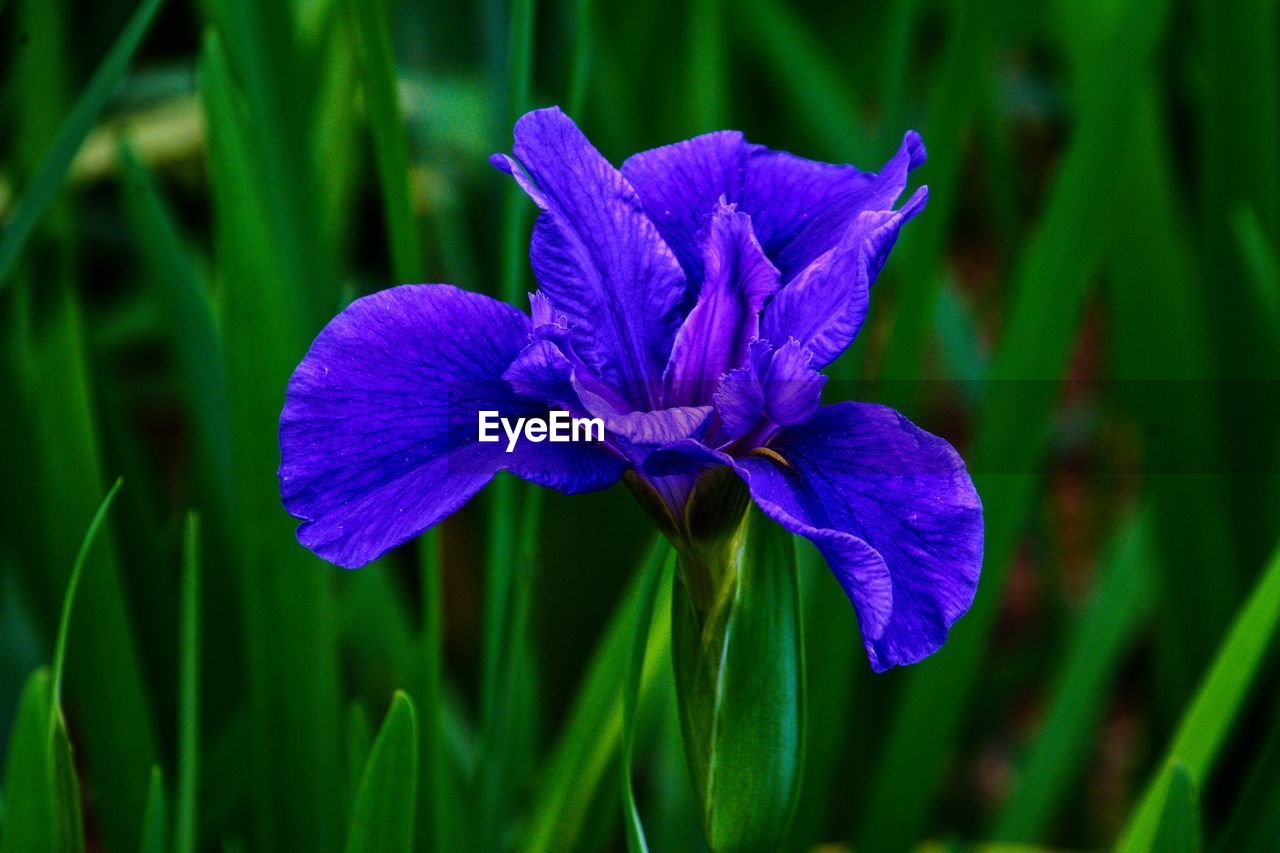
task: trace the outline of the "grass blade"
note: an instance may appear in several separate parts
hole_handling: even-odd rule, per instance
[[[347,853],[408,853],[413,849],[415,801],[417,796],[418,764],[417,722],[413,705],[407,694],[397,690],[385,720],[372,746],[356,797],[346,845]]]
[[[421,680],[417,704],[421,708],[420,741],[420,779],[417,836],[424,847],[435,850],[456,848],[457,817],[462,811],[461,798],[458,793],[460,774],[453,773],[453,765],[448,759],[449,740],[444,721],[444,615],[441,529],[437,528],[426,533],[420,542],[422,589],[423,626],[417,656],[420,660]]]
[[[1191,703],[1184,713],[1158,773],[1150,783],[1129,822],[1117,848],[1123,852],[1151,850],[1159,828],[1163,806],[1168,798],[1174,765],[1182,764],[1195,787],[1203,786],[1236,717],[1243,709],[1249,689],[1280,626],[1280,549],[1277,549],[1246,603],[1241,609]]]
[[[583,116],[593,52],[593,9],[592,0],[576,0],[574,7],[574,26],[573,47],[569,79],[569,87],[566,102],[566,110],[571,117],[580,122]]]
[[[625,834],[629,851],[633,853],[648,852],[648,846],[635,799],[631,775],[632,755],[635,738],[635,718],[643,675],[649,634],[654,617],[654,605],[660,585],[671,573],[670,549],[656,541],[641,569],[642,575],[638,602],[635,609],[631,648],[623,690],[621,748],[621,777]]]
[[[84,842],[78,790],[66,732],[59,707],[52,699],[50,672],[42,666],[29,677],[21,693],[8,747],[4,784],[5,802],[3,833],[0,837],[0,850],[4,853],[58,853],[83,850]]]
[[[919,379],[944,280],[942,273],[943,254],[961,184],[966,131],[974,122],[983,92],[983,77],[966,71],[990,63],[999,29],[992,22],[1001,18],[1003,0],[963,0],[953,6],[950,16],[952,25],[943,64],[936,77],[921,131],[930,156],[922,173],[932,192],[927,212],[912,224],[901,254],[890,267],[896,276],[894,287],[895,311],[881,373],[889,379]],[[905,129],[889,124],[883,134],[889,142],[898,140]],[[896,405],[908,407],[910,399],[895,401]],[[910,382],[897,386],[910,393]]]
[[[10,744],[5,783],[6,805],[3,845],[5,851],[80,850],[84,845],[77,783],[60,702],[72,610],[87,558],[108,511],[123,483],[118,479],[100,504],[82,540],[65,591],[51,670],[40,669],[29,678],[22,694]]]
[[[161,768],[157,765],[152,767],[142,824],[140,846],[141,853],[165,853],[170,849],[168,843],[168,809]]]
[[[529,817],[518,840],[517,848],[532,853],[580,848],[593,821],[606,780],[618,778],[609,772],[619,754],[622,729],[622,692],[618,685],[629,664],[636,609],[641,605],[642,576],[638,571],[608,624],[586,672],[563,729],[538,778]],[[662,664],[671,654],[671,620],[655,619],[649,635],[637,707],[643,708],[655,690]],[[660,585],[655,613],[670,613],[670,585]],[[615,795],[606,797],[606,806],[618,802]],[[609,785],[610,795],[618,789]]]
[[[219,35],[210,31],[204,43],[198,75],[206,120],[214,218],[215,258],[221,271],[223,328],[237,330],[236,346],[225,348],[231,430],[233,500],[237,517],[253,521],[236,527],[237,575],[244,612],[250,768],[245,777],[258,847],[268,850],[288,845],[318,851],[333,850],[343,838],[341,736],[336,615],[330,592],[332,573],[294,541],[292,520],[281,509],[275,471],[279,461],[277,430],[283,388],[324,315],[334,306],[333,269],[316,243],[314,210],[294,211],[306,191],[281,185],[295,179],[300,163],[280,164],[277,156],[306,161],[307,139],[276,140],[267,145],[260,135],[270,132],[294,133],[294,124],[274,115],[266,127],[258,114],[274,97],[271,92],[241,95]],[[265,25],[254,16],[287,12],[276,4],[259,4],[238,19],[245,27]],[[253,79],[264,59],[256,52],[242,61],[246,78]],[[305,269],[316,263],[329,266],[311,276]],[[234,31],[241,50],[249,48]]]
[[[408,156],[405,126],[398,98],[398,82],[384,3],[380,1],[354,0],[349,4],[355,19],[367,120],[373,141],[376,164],[382,191],[384,215],[388,226],[393,274],[398,284],[422,281],[423,265],[420,235],[410,202]]]
[[[118,90],[133,56],[149,27],[162,0],[143,0],[118,37],[62,125],[52,144],[41,161],[16,210],[0,237],[0,292],[4,288],[26,243],[63,182],[71,162],[93,123],[105,104]]]
[[[197,788],[199,773],[200,693],[200,524],[198,515],[192,512],[187,515],[184,527],[182,570],[179,605],[180,610],[177,778],[173,848],[176,853],[193,853],[198,843]]]
[[[1179,762],[1171,765],[1168,770],[1169,779],[1168,790],[1154,844],[1154,849],[1166,853],[1197,853],[1201,848],[1201,836],[1198,794],[1196,786],[1185,766]]]
[[[123,485],[123,481],[118,478],[102,501],[90,523],[75,559],[64,597],[58,631],[54,649],[52,665],[52,684],[54,704],[60,703],[63,675],[72,609],[76,594],[87,558],[108,511],[115,497]]]

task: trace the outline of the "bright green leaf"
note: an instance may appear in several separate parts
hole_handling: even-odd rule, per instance
[[[1278,549],[1234,622],[1193,700],[1184,713],[1162,766],[1168,768],[1179,763],[1184,765],[1193,784],[1203,785],[1238,713],[1242,711],[1249,689],[1280,624],[1280,553]],[[1164,768],[1149,784],[1138,807],[1131,816],[1118,848],[1126,853],[1151,850],[1160,823],[1163,804],[1167,801],[1172,775]]]
[[[418,773],[417,721],[413,705],[407,694],[398,691],[394,696],[386,718],[372,747],[357,793],[346,844],[346,853],[408,853],[413,849]]]

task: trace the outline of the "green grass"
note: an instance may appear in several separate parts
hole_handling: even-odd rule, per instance
[[[1268,849],[1280,840],[1280,661],[1275,638],[1280,611],[1280,394],[1280,32],[1275,4],[919,0],[885,5],[706,0],[678,3],[170,0],[0,1],[0,187],[0,850],[701,849],[700,805],[684,763],[672,654],[671,554],[625,489],[565,498],[500,475],[479,499],[428,535],[357,573],[340,572],[302,549],[277,496],[278,424],[285,382],[321,326],[353,297],[404,282],[448,281],[526,307],[534,203],[487,163],[526,108],[561,103],[615,164],[634,151],[727,126],[799,155],[875,168],[914,127],[931,155],[912,180],[930,185],[930,207],[907,228],[875,287],[867,326],[826,395],[887,402],[957,445],[973,472],[986,512],[985,566],[976,602],[936,657],[903,671],[871,675],[850,605],[812,547],[797,548],[805,748],[788,755],[803,781],[783,850],[853,840],[860,851],[970,844],[978,849]],[[739,794],[767,781],[761,769],[741,771]],[[778,662],[764,640],[752,673]]]

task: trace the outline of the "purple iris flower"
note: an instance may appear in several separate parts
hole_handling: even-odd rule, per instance
[[[282,496],[303,545],[334,564],[356,568],[421,533],[458,509],[500,470],[567,493],[602,489],[625,477],[674,542],[687,544],[702,477],[730,470],[767,516],[816,544],[855,607],[869,660],[875,671],[920,660],[942,646],[951,625],[970,607],[978,581],[983,545],[982,507],[962,460],[950,445],[882,405],[851,402],[822,406],[823,368],[846,350],[864,321],[872,285],[904,224],[926,204],[924,186],[894,210],[910,171],[926,159],[921,139],[912,131],[878,174],[808,160],[750,143],[738,132],[717,132],[635,155],[616,170],[558,108],[528,112],[515,125],[514,156],[493,155],[493,165],[512,176],[540,209],[529,251],[540,290],[531,296],[531,316],[491,298],[441,284],[400,286],[357,299],[322,330],[289,382],[280,425]],[[494,412],[511,421],[563,411],[605,423],[601,441],[480,441],[480,411]]]

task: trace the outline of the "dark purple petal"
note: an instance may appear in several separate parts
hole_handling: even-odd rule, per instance
[[[695,238],[722,195],[752,217],[756,236],[787,282],[836,244],[855,217],[864,210],[889,210],[905,187],[907,172],[925,162],[925,150],[917,133],[908,132],[899,150],[878,173],[863,172],[851,166],[821,163],[746,142],[739,132],[721,131],[637,154],[625,161],[621,170],[639,194],[647,212],[694,282],[702,278],[702,258]]]
[[[814,366],[820,368],[837,358],[857,335],[868,309],[870,287],[885,262],[903,224],[922,209],[927,199],[927,188],[921,187],[899,211],[869,211],[859,214],[845,231],[839,243],[811,263],[779,292],[766,308],[762,320],[762,335],[772,340],[798,339],[812,354]]]
[[[539,399],[560,406],[568,406],[577,400],[577,392],[573,385],[574,364],[551,340],[536,340],[520,352],[504,372],[503,377],[511,386],[516,395],[526,398]]]
[[[906,134],[899,150],[878,173],[865,173],[851,166],[832,165],[808,160],[783,152],[762,149],[751,156],[741,200],[742,209],[753,215],[757,235],[769,256],[782,273],[783,281],[789,281],[811,263],[837,244],[857,215],[865,211],[889,210],[905,188],[908,171],[925,162],[925,151],[919,136],[913,131]]]
[[[622,173],[634,187],[644,205],[644,210],[678,258],[691,283],[703,280],[703,252],[697,237],[722,197],[732,204],[740,198],[746,159],[754,146],[747,144],[739,131],[720,131],[636,154],[622,164]]]
[[[579,356],[600,376],[620,387],[639,408],[655,407],[661,379],[685,300],[685,277],[676,259],[644,212],[633,188],[557,107],[527,113],[515,126],[515,159],[495,154],[493,164],[512,175],[544,212],[536,223],[531,244],[531,261],[546,298],[571,321],[570,337]]]
[[[513,453],[505,453],[505,443],[478,443],[478,411],[491,409],[512,417],[546,414],[546,406],[517,399],[501,375],[529,340],[529,319],[513,307],[446,285],[406,285],[357,299],[323,329],[289,381],[280,424],[280,486],[285,508],[301,521],[298,540],[327,560],[346,567],[360,566],[419,534],[459,508],[499,470],[505,468],[535,482],[570,492],[605,487],[620,477],[622,463],[597,445],[519,442]]]
[[[762,383],[766,415],[775,423],[786,426],[802,423],[808,420],[819,407],[822,390],[827,378],[810,367],[811,355],[796,339],[792,339],[774,351]]]
[[[770,442],[769,449],[738,460],[737,467],[764,511],[788,528],[811,539],[823,553],[857,610],[869,659],[876,671],[920,660],[940,648],[951,625],[967,611],[973,599],[981,567],[983,536],[981,504],[961,459],[947,442],[920,429],[894,410],[873,404],[844,403],[823,408],[807,423],[785,429]]]
[[[743,367],[734,369],[721,378],[713,395],[713,399],[723,430],[722,440],[727,442],[738,438],[746,433],[759,422],[765,413],[766,403],[762,378],[767,374],[773,351],[772,344],[764,339],[756,339],[749,344],[747,359]]]
[[[748,343],[759,335],[759,314],[766,301],[780,287],[778,272],[765,256],[753,234],[750,217],[720,200],[702,238],[705,276],[696,304],[677,334],[665,375],[668,405],[700,404],[709,400],[718,380],[724,373],[744,365]]]
[[[724,430],[716,438],[723,442],[733,441],[745,435],[766,418],[775,425],[797,424],[808,420],[818,407],[826,377],[810,368],[810,353],[792,338],[775,350],[769,340],[757,339],[751,343],[746,365],[725,375],[717,385],[713,398]]]

